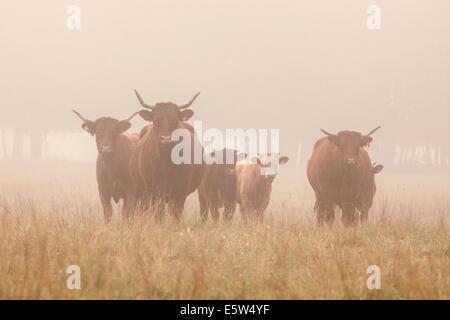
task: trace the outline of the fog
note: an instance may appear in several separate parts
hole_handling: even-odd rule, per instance
[[[1,159],[23,157],[80,161],[95,161],[96,150],[93,138],[82,130],[80,121],[71,111],[74,107],[90,120],[105,116],[125,118],[141,108],[132,90],[137,89],[148,103],[163,101],[186,103],[197,91],[202,93],[192,106],[194,117],[190,120],[202,120],[204,128],[280,129],[280,152],[291,157],[290,166],[303,166],[310,155],[314,141],[322,136],[320,128],[333,132],[351,128],[367,132],[380,125],[370,149],[374,161],[383,162],[389,170],[450,170],[449,118],[450,108],[450,0],[378,0],[374,1],[334,0],[321,1],[253,0],[175,0],[141,1],[65,0],[17,1],[7,0],[0,5],[1,72],[0,83],[1,92],[0,127],[2,135],[0,154]],[[371,30],[367,26],[367,8],[374,4],[380,7],[381,29]],[[81,8],[81,29],[69,30],[67,7],[74,4]],[[130,131],[139,131],[146,122],[136,118]]]

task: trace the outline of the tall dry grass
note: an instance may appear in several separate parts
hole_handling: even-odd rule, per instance
[[[384,172],[378,177],[379,191],[367,225],[353,229],[342,228],[338,218],[333,229],[316,227],[313,211],[314,198],[303,174],[291,169],[281,172],[274,185],[274,193],[263,224],[247,225],[242,222],[238,210],[232,224],[200,223],[196,194],[187,201],[183,222],[177,224],[170,220],[158,224],[147,216],[124,222],[120,217],[117,205],[112,223],[105,226],[97,193],[93,166],[56,163],[49,165],[8,165],[0,170],[0,298],[5,299],[450,299],[449,225],[450,190],[443,177],[395,175]],[[81,290],[67,290],[65,269],[70,265],[78,265],[81,269]],[[381,268],[381,290],[368,290],[366,268],[374,264]]]

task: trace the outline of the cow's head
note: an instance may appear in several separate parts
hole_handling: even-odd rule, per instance
[[[320,130],[327,135],[329,140],[335,145],[336,145],[343,156],[345,165],[348,167],[352,167],[358,164],[358,156],[360,148],[364,147],[369,146],[373,139],[371,135],[381,127],[379,126],[367,134],[362,134],[358,131],[342,131],[337,134],[332,134],[322,129]]]
[[[247,157],[246,153],[240,153],[239,151],[231,149],[223,149],[219,151],[215,151],[211,152],[208,156],[209,160],[215,161],[213,163],[218,164],[218,168],[220,172],[222,177],[235,177],[236,171],[236,166],[237,162],[243,160]]]
[[[141,105],[148,110],[143,110],[139,111],[139,115],[145,120],[153,123],[153,129],[160,144],[165,145],[171,144],[171,140],[172,132],[178,128],[180,122],[186,121],[192,117],[194,112],[192,110],[188,109],[200,93],[197,93],[187,104],[179,105],[171,102],[157,103],[154,105],[145,104],[142,98],[136,90],[134,90],[137,97]]]
[[[122,133],[129,129],[131,126],[130,120],[139,113],[137,112],[133,113],[129,118],[122,120],[118,120],[113,118],[107,117],[102,117],[94,121],[84,118],[80,113],[75,110],[71,110],[83,121],[82,128],[96,138],[96,141],[98,152],[102,154],[113,154],[115,151],[117,136]]]
[[[261,174],[263,177],[265,182],[270,183],[272,183],[276,177],[278,173],[278,166],[279,165],[283,165],[287,163],[289,161],[289,157],[285,156],[280,156],[276,157],[270,153],[265,154],[259,155],[256,161],[261,170]],[[278,164],[274,165],[273,161],[278,159]]]

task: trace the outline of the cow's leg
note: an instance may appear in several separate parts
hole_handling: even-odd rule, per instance
[[[159,198],[160,199],[156,199],[152,200],[152,207],[154,207],[156,220],[160,222],[164,219],[165,215],[165,202],[163,199]]]
[[[228,222],[231,222],[232,218],[233,218],[236,207],[236,204],[234,203],[227,203],[225,204],[224,213],[224,220]]]
[[[320,196],[317,192],[315,193],[316,199],[314,206],[314,212],[316,213],[317,221],[318,226],[323,226],[324,223],[326,219],[326,206],[324,205],[324,201],[320,201]]]
[[[241,203],[239,206],[242,219],[245,222],[243,223],[248,223],[248,216],[247,212],[245,208]]]
[[[333,225],[335,217],[335,209],[333,204],[329,204],[327,207],[326,216],[326,223],[331,227]]]
[[[206,198],[202,196],[199,195],[200,213],[201,218],[202,222],[206,222],[208,218],[208,212],[209,210],[208,206],[208,202]]]
[[[252,207],[251,209],[247,211],[248,213],[248,215],[250,219],[253,222],[257,221],[258,217],[259,217],[258,214],[258,210]]]
[[[358,210],[361,212],[360,217],[360,223],[363,224],[364,224],[368,221],[369,207],[364,205]]]
[[[147,216],[151,215],[156,207],[157,202],[156,199],[157,199],[156,195],[146,190],[140,190],[135,192],[136,196],[135,195],[136,201],[136,208],[138,208],[140,214]]]
[[[219,218],[219,209],[216,204],[213,204],[211,207],[211,215],[215,223],[216,222],[217,222]]]
[[[184,205],[186,197],[182,197],[182,198],[174,200],[170,200],[168,204],[169,208],[168,208],[171,215],[178,221],[180,221],[182,213],[183,213]]]
[[[369,210],[367,209],[361,211],[360,219],[360,223],[363,224],[367,223],[368,218],[368,214]]]
[[[209,201],[210,201],[209,204],[211,216],[215,223],[216,222],[217,222],[219,218],[219,195],[217,192],[213,192],[210,194]]]
[[[325,223],[329,225],[330,226],[332,226],[334,221],[334,216],[335,214],[333,204],[327,201],[323,201],[317,200],[315,205],[315,209],[317,212],[317,222],[319,226],[321,226]]]
[[[139,197],[136,204],[136,208],[138,208],[140,214],[147,214],[147,212],[149,209],[150,205],[150,201],[148,197]]]
[[[133,214],[134,209],[133,211],[134,206],[133,204],[133,200],[128,197],[125,197],[123,200],[122,213],[122,217],[123,219],[131,217]]]
[[[143,214],[148,207],[148,201],[146,204],[143,197],[138,195],[137,192],[130,192],[124,196],[123,208],[122,209],[123,217],[125,218]],[[147,208],[144,207],[146,206]]]
[[[101,196],[101,200],[103,207],[105,222],[108,223],[111,221],[112,215],[112,209],[111,200],[111,196],[104,194],[102,195]]]
[[[351,204],[344,204],[342,207],[342,222],[344,225],[345,226],[353,226],[357,224],[358,220],[356,216],[356,209],[355,205]]]
[[[255,203],[250,199],[242,199],[241,209],[242,208],[244,208],[243,212],[245,212],[245,222],[251,221],[255,221],[257,217],[257,212]],[[244,218],[244,213],[243,216]]]
[[[127,199],[127,207],[125,207],[125,200],[124,203],[124,207],[128,212],[128,216],[142,215],[148,210],[150,202],[148,196],[146,196],[134,189],[133,189],[126,195]]]
[[[373,198],[363,197],[360,200],[360,202],[357,207],[361,214],[360,215],[360,223],[363,224],[367,222],[368,218],[369,211],[371,207],[373,202]]]
[[[264,217],[264,210],[257,210],[256,212],[257,218],[259,223],[263,223]]]
[[[325,222],[325,218],[326,212],[324,208],[320,206],[317,206],[317,223],[319,226],[323,226],[324,222]]]

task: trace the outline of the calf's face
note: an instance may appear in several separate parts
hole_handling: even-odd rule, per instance
[[[207,161],[213,161],[213,163],[217,163],[218,169],[220,176],[224,177],[225,179],[228,178],[234,179],[236,172],[236,164],[241,160],[245,159],[247,155],[236,150],[228,149],[224,149],[219,151],[214,151],[208,155]]]
[[[270,153],[264,155],[260,155],[257,160],[257,163],[260,168],[262,177],[263,177],[265,183],[270,184],[274,181],[278,173],[278,166],[273,166],[273,161],[276,160]],[[279,165],[283,165],[287,163],[289,161],[289,157],[285,156],[281,156],[279,157],[278,158],[278,163]]]

